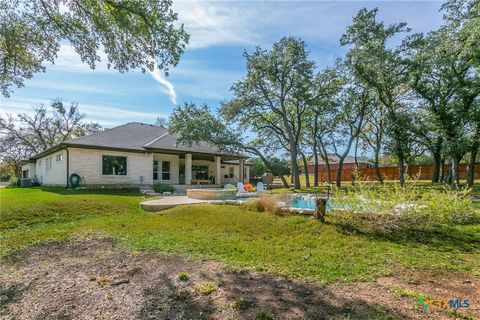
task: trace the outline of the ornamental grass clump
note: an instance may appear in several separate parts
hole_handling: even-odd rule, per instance
[[[260,197],[250,200],[243,204],[242,207],[247,210],[255,211],[260,212],[268,212],[274,214],[281,214],[286,212],[285,207],[287,202],[286,195],[261,195]]]

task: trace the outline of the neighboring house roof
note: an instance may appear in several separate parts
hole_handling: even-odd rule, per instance
[[[169,133],[167,129],[153,125],[135,122],[131,122],[123,125],[67,141],[54,146],[32,157],[31,159],[36,159],[65,147],[84,147],[114,149],[120,149],[130,151],[144,151],[164,150],[176,152],[203,153],[208,154],[222,154],[216,146],[206,143],[200,143],[189,146],[181,144],[176,145],[178,135]],[[239,157],[246,157],[241,155],[236,155]]]
[[[338,164],[339,159],[340,158],[335,155],[330,154],[329,156],[328,154],[329,164]],[[355,164],[355,157],[353,156],[347,155],[345,159],[344,160],[344,164]],[[371,164],[371,162],[368,158],[364,157],[357,157],[357,161],[358,163]],[[318,164],[321,165],[325,165],[326,163],[324,159],[320,156],[318,156]],[[310,161],[310,165],[314,165],[314,156]]]

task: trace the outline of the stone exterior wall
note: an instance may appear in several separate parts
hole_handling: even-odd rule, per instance
[[[82,178],[80,186],[93,188],[102,187],[112,188],[117,187],[134,187],[151,186],[155,183],[166,183],[176,185],[180,184],[179,173],[179,167],[186,162],[177,155],[154,153],[103,150],[97,149],[68,147],[68,157],[69,161],[68,174],[77,174]],[[25,164],[22,169],[29,169],[29,178],[36,176],[41,184],[47,186],[67,186],[67,150],[65,149],[40,158],[34,163]],[[102,171],[102,159],[104,155],[113,156],[122,156],[127,158],[127,175],[104,175]],[[239,182],[239,166],[235,164],[229,164],[223,163],[221,167],[221,184]],[[208,173],[211,177],[216,175],[216,166],[215,161],[193,159],[193,165],[199,165],[208,166]],[[170,180],[162,180],[162,161],[170,161]],[[153,160],[158,161],[158,180],[153,180]],[[234,179],[225,178],[229,173],[230,168],[233,168]]]
[[[67,186],[67,161],[66,150],[59,150],[61,151],[54,152],[41,158],[37,159],[36,164],[35,174],[39,183],[43,185],[50,186]]]
[[[69,159],[70,161],[69,174],[77,173],[82,179],[81,185],[86,186],[103,186],[107,187],[118,186],[136,186],[147,185],[151,186],[153,183],[153,153],[139,153],[93,149],[79,148],[69,148]],[[117,156],[123,156],[127,157],[127,175],[102,175],[102,155]]]

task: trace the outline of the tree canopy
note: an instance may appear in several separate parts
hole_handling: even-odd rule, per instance
[[[147,68],[153,71],[154,65],[168,73],[168,68],[177,64],[189,38],[182,25],[177,23],[177,14],[172,11],[170,0],[149,1],[111,0],[92,1],[88,0],[0,0],[0,58],[1,62],[0,89],[4,96],[9,96],[14,86],[19,87],[23,86],[25,80],[30,78],[36,73],[45,71],[47,63],[54,63],[62,43],[69,43],[84,62],[94,69],[100,59],[100,52],[103,51],[107,57],[107,67],[123,72],[139,68],[144,72]]]
[[[59,143],[78,137],[97,132],[103,129],[101,125],[95,122],[89,122],[85,121],[85,114],[80,113],[78,103],[71,103],[68,107],[60,99],[54,99],[49,106],[41,105],[33,107],[33,114],[19,114],[15,116],[11,115],[0,118],[0,148],[1,160],[18,169],[18,163]]]

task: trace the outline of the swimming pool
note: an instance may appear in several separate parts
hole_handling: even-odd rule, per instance
[[[316,196],[314,195],[294,195],[296,196],[292,196],[288,204],[289,207],[294,209],[303,210],[315,210],[316,208]],[[326,210],[330,210],[334,209],[333,202],[332,200],[328,200],[326,206]]]

